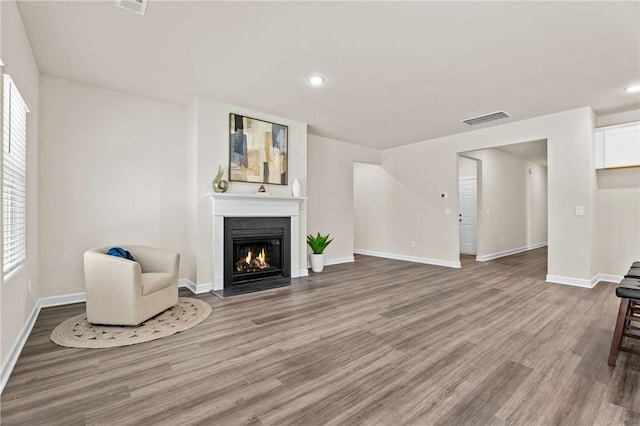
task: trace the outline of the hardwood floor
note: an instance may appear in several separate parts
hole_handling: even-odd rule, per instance
[[[211,294],[194,296],[183,290],[184,295],[206,300],[214,309],[211,317],[195,328],[164,339],[128,347],[107,349],[73,349],[57,347],[48,338],[56,324],[84,310],[84,304],[43,309],[3,393],[0,412],[2,424],[103,425],[137,424],[170,425],[300,424],[463,425],[592,425],[640,424],[640,357],[622,352],[614,369],[606,364],[619,301],[614,293],[615,283],[601,283],[592,290],[545,283],[546,257],[545,248],[484,263],[463,256],[461,270],[356,255],[356,263],[327,267],[323,273],[310,276],[308,284],[222,300]]]

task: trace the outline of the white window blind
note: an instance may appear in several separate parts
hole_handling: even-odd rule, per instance
[[[9,76],[4,74],[3,125],[3,265],[3,270],[5,278],[20,267],[26,261],[26,117],[28,110],[26,104]]]

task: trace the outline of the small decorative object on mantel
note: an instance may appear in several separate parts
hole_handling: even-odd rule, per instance
[[[307,237],[307,243],[312,249],[313,253],[309,255],[310,257],[311,268],[313,272],[322,272],[324,267],[325,259],[324,251],[329,244],[334,240],[329,238],[330,234],[323,236],[318,232],[317,236],[309,235]]]
[[[263,186],[265,185],[260,185],[260,186],[257,192],[255,193],[256,195],[267,196],[272,195],[268,192],[267,192],[265,187]]]
[[[294,178],[294,180],[292,184],[292,195],[295,197],[299,197],[300,195],[300,190],[301,188],[300,183],[297,178]]]
[[[216,176],[213,181],[212,188],[214,192],[219,193],[224,193],[228,190],[229,184],[227,181],[222,179],[223,174],[223,170],[222,166],[219,166],[217,175]]]

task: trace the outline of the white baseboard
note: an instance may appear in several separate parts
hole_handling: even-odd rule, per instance
[[[341,264],[346,263],[351,263],[355,261],[353,256],[350,256],[346,257],[338,258],[326,259],[325,262],[325,266]]]
[[[541,243],[533,244],[527,246],[509,250],[480,256],[476,256],[476,261],[483,262],[519,253],[547,246],[548,244],[546,241]]]
[[[612,275],[599,273],[594,277],[595,283],[597,283],[601,281],[607,282],[618,283],[625,277],[617,275]]]
[[[20,331],[15,341],[1,367],[0,378],[0,395],[2,392],[7,382],[23,348],[30,334],[38,316],[41,308],[38,299],[35,303],[24,325]]]
[[[205,283],[197,284],[187,279],[179,279],[179,287],[186,288],[195,294],[199,294],[206,293],[213,290],[213,283]]]
[[[554,283],[586,288],[592,289],[598,281],[594,282],[595,277],[590,280],[588,279],[582,279],[578,278],[568,277],[553,275],[546,275],[546,282]]]
[[[453,268],[461,268],[461,265],[459,261],[450,261],[438,259],[434,259],[419,257],[402,255],[390,253],[380,252],[367,250],[357,249],[353,249],[354,254],[358,254],[392,259],[432,265],[439,266],[443,266]]]
[[[77,303],[81,303],[86,302],[86,295],[85,291],[80,293],[76,293],[58,296],[45,297],[38,299],[37,303],[38,303],[40,308],[59,306]]]
[[[561,284],[574,286],[592,289],[601,281],[606,282],[619,283],[623,278],[623,276],[612,275],[599,273],[590,279],[581,279],[577,278],[567,277],[552,275],[546,275],[546,282]]]
[[[291,276],[292,278],[303,277],[309,276],[308,269],[306,268],[300,268],[292,265],[291,270]]]

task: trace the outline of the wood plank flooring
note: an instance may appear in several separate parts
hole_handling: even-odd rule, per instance
[[[107,349],[69,349],[52,344],[48,336],[58,323],[85,310],[83,304],[43,309],[2,395],[0,411],[2,425],[128,425],[281,425],[354,424],[398,425],[599,425],[640,424],[640,357],[622,352],[614,369],[606,364],[619,301],[614,294],[615,283],[601,283],[592,290],[545,283],[546,253],[544,248],[481,264],[464,255],[461,270],[361,256],[354,263],[327,267],[323,273],[311,275],[307,284],[223,300],[209,294],[194,296],[184,289],[180,294],[206,300],[214,309],[211,317],[195,328],[164,339],[128,347]]]

